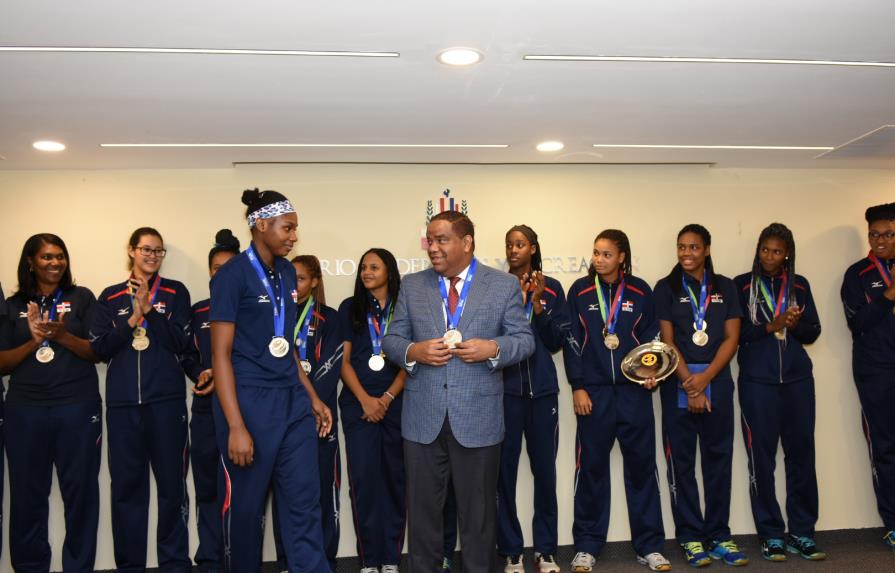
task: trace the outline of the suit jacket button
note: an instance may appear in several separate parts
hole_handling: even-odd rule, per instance
[[[444,389],[447,389],[448,387],[447,383],[446,385],[445,383],[443,386]]]

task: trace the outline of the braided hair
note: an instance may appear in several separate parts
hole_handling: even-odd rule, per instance
[[[518,232],[525,236],[527,241],[533,246],[535,247],[535,251],[532,255],[530,265],[532,271],[542,271],[542,260],[541,249],[537,234],[530,226],[524,225],[516,225],[509,229],[504,237],[508,238],[511,233]]]
[[[630,275],[632,270],[632,257],[630,243],[626,233],[617,229],[605,229],[598,234],[594,240],[594,244],[599,240],[604,239],[612,241],[616,246],[625,256],[624,260],[620,264],[620,271],[625,275]],[[596,269],[592,262],[587,272],[590,278],[594,279],[596,275]]]
[[[786,245],[787,255],[783,265],[783,271],[787,276],[787,285],[786,300],[791,302],[794,288],[796,249],[792,232],[784,224],[775,222],[770,224],[761,231],[757,244],[752,269],[748,308],[750,319],[754,325],[758,325],[758,309],[760,305],[760,282],[762,278],[762,268],[760,260],[761,245],[768,239],[775,238],[781,240]]]

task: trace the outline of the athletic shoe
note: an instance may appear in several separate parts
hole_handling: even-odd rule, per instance
[[[591,554],[584,552],[577,552],[571,562],[571,571],[574,573],[591,573],[595,564],[595,557]]]
[[[890,530],[884,535],[883,539],[888,548],[895,552],[895,530]]]
[[[656,552],[645,555],[647,556],[637,556],[638,563],[648,566],[650,570],[663,572],[672,570],[671,564],[661,553]]]
[[[766,560],[774,562],[779,562],[786,561],[787,557],[786,554],[785,543],[782,538],[770,538],[761,540],[761,556]]]
[[[447,557],[444,557],[443,560],[442,567],[442,571],[446,573],[450,573],[452,566],[452,560]]]
[[[524,567],[522,561],[522,554],[517,556],[506,556],[506,564],[504,569],[504,573],[524,573]]]
[[[388,565],[383,565],[381,569],[381,573],[399,573],[399,569],[398,565],[390,564]]]
[[[711,564],[711,559],[705,551],[703,543],[696,541],[680,544],[680,545],[684,552],[685,558],[690,566],[699,568],[707,566]]]
[[[893,551],[895,551],[895,530],[891,531],[887,531],[882,540],[886,542],[886,546]]]
[[[740,550],[737,545],[732,539],[721,541],[712,541],[709,552],[710,557],[717,560],[721,560],[726,564],[733,566],[743,566],[748,564],[749,560]]]
[[[547,554],[542,554],[535,552],[534,556],[536,564],[540,573],[560,573],[560,568],[556,563],[553,555]]]
[[[378,568],[374,567],[365,567],[360,570],[360,573],[379,573],[379,572]]]
[[[798,554],[803,558],[807,560],[818,561],[826,559],[827,555],[817,547],[816,543],[812,538],[804,536],[797,536],[790,534],[787,537],[787,548],[790,553]]]

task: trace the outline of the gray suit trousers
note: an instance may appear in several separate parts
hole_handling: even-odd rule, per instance
[[[444,549],[443,530],[443,512],[449,480],[452,480],[457,504],[462,569],[463,573],[494,573],[496,564],[496,495],[501,444],[472,448],[463,447],[454,437],[447,416],[438,437],[430,445],[404,440],[404,451],[406,472],[408,517],[409,573],[440,573]]]

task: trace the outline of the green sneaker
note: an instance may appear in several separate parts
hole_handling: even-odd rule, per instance
[[[717,560],[721,560],[726,564],[733,566],[743,566],[748,564],[749,560],[740,550],[737,545],[732,539],[721,541],[713,541],[708,552],[710,557]]]
[[[826,554],[818,548],[815,542],[812,538],[804,536],[797,536],[790,534],[787,537],[787,548],[790,553],[798,554],[803,558],[807,560],[818,561],[826,559]]]
[[[768,538],[761,541],[761,556],[766,560],[774,562],[781,562],[787,560],[786,549],[784,539],[780,538]]]
[[[703,544],[697,541],[679,544],[682,548],[687,562],[690,566],[698,568],[707,566],[711,564],[711,559],[705,551]]]

